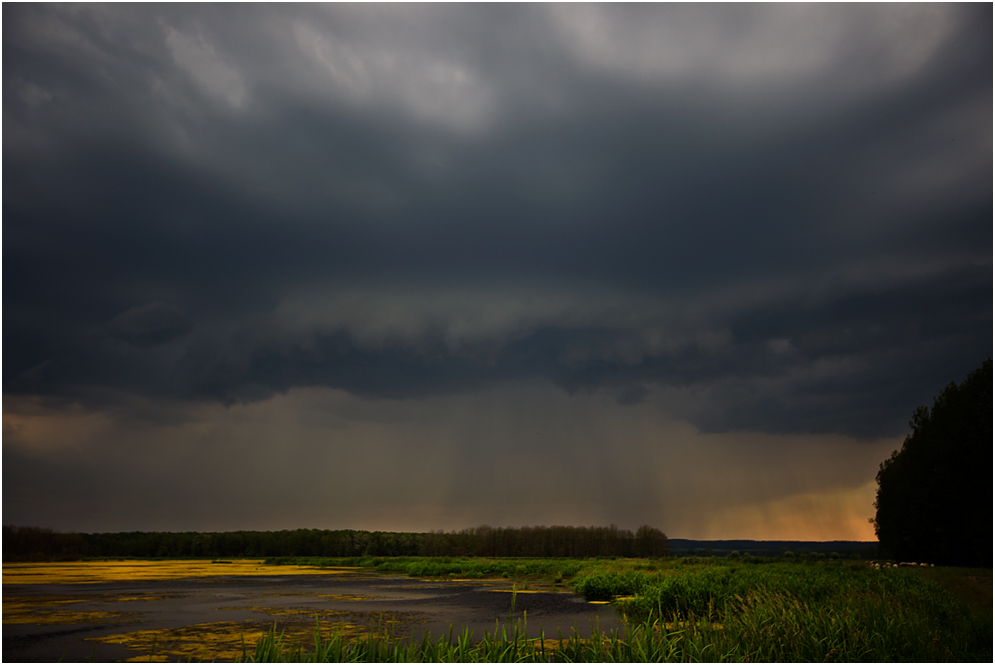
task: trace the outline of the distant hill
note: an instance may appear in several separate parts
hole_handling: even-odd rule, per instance
[[[796,554],[819,552],[825,554],[835,552],[841,555],[857,554],[866,557],[877,557],[878,541],[768,541],[746,540],[697,540],[669,538],[671,554],[678,556],[724,556],[734,551],[755,556],[780,556],[788,550]]]

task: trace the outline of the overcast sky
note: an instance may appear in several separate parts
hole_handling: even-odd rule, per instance
[[[871,539],[876,468],[906,436],[911,412],[992,354],[992,5],[783,5],[33,5],[3,4],[3,522],[83,531],[338,528],[409,530],[538,524],[656,526],[674,538]]]

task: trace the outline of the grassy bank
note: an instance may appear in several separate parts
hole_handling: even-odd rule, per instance
[[[246,650],[245,659],[257,662],[295,661],[470,662],[514,661],[535,662],[651,662],[670,661],[865,662],[869,661],[990,662],[992,658],[991,571],[959,569],[875,569],[863,563],[828,561],[801,563],[776,560],[681,559],[673,560],[427,560],[411,559],[354,561],[330,560],[325,565],[360,565],[413,575],[506,576],[542,582],[563,581],[590,600],[611,600],[630,621],[623,631],[527,639],[521,624],[510,624],[478,637],[463,632],[415,641],[395,639],[377,631],[353,643],[336,634],[316,634],[313,649],[285,644],[275,632],[260,641],[254,653]]]
[[[547,558],[541,559],[495,559],[460,557],[357,557],[335,558],[313,557],[277,557],[264,560],[267,565],[298,565],[324,567],[342,567],[355,566],[369,568],[382,572],[404,573],[412,577],[454,577],[477,579],[499,577],[521,579],[542,579],[553,581],[567,579],[592,566],[597,559],[589,560]]]

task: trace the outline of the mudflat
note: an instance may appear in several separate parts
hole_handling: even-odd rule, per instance
[[[420,639],[426,631],[435,637],[468,628],[476,639],[512,622],[521,621],[532,638],[544,633],[547,638],[620,627],[620,618],[611,605],[590,603],[567,591],[544,587],[523,590],[506,579],[423,579],[371,572],[367,569],[296,566],[267,566],[257,559],[226,562],[191,561],[93,562],[38,564],[3,564],[3,660],[25,662],[90,660],[106,662],[152,659],[158,661],[231,661],[242,657],[243,648],[253,652],[257,640],[275,626],[289,640],[312,644],[316,624],[323,634],[336,630],[357,638],[372,630]]]

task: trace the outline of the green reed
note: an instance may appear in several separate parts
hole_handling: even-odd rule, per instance
[[[464,557],[361,557],[339,558],[311,557],[276,557],[265,560],[267,565],[352,566],[371,568],[381,572],[399,572],[415,577],[454,576],[468,578],[501,577],[541,577],[553,580],[571,577],[586,567],[592,566],[596,561],[587,562],[575,559],[484,559]]]
[[[690,615],[680,622],[647,621],[606,632],[593,631],[586,639],[575,631],[566,638],[527,637],[522,621],[496,628],[477,641],[468,629],[434,638],[427,634],[420,639],[397,639],[378,631],[351,642],[335,631],[323,637],[316,628],[314,650],[286,644],[275,630],[260,640],[254,653],[244,653],[245,662],[720,662],[894,662],[991,662],[991,625],[978,622],[965,626],[944,627],[913,611],[895,613],[893,607],[879,601],[856,607],[838,602],[834,607],[811,608],[784,594],[758,593],[743,601],[739,612],[729,615],[722,624]]]
[[[992,661],[991,608],[973,609],[919,570],[900,569],[876,570],[866,565],[780,563],[760,566],[725,562],[672,562],[668,564],[618,561],[585,563],[575,582],[575,590],[586,595],[611,598],[629,622],[620,629],[582,636],[577,632],[551,639],[527,636],[527,618],[513,619],[478,638],[466,629],[437,637],[398,638],[377,628],[354,642],[333,631],[324,636],[316,626],[314,650],[287,644],[275,630],[261,640],[254,653],[246,651],[243,660],[257,662],[741,662],[896,662]]]

